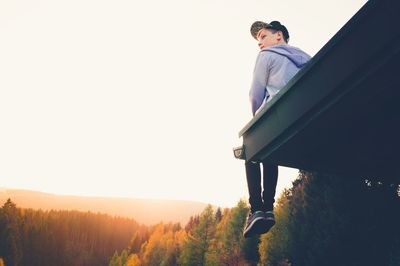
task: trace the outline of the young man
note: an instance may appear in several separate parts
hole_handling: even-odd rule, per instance
[[[257,58],[254,70],[252,83],[249,95],[253,116],[284,87],[288,82],[307,62],[311,58],[308,54],[297,48],[288,45],[289,37],[288,29],[278,21],[274,21],[268,23],[257,21],[252,24],[250,31],[253,37],[258,41],[258,45],[261,50]],[[278,166],[266,161],[261,162],[263,166],[263,191],[261,194],[261,174],[260,163],[256,162],[246,161],[245,165],[246,169],[246,174],[249,192],[249,201],[251,208],[244,232],[244,237],[249,237],[265,233],[275,224],[273,209],[278,173]]]

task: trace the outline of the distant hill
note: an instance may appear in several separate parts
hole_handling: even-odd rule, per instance
[[[179,222],[184,226],[191,216],[196,214],[200,214],[207,205],[206,203],[177,200],[160,200],[144,199],[122,198],[93,197],[69,196],[52,194],[34,191],[0,188],[0,206],[2,206],[9,197],[19,208],[27,208],[47,210],[53,209],[56,210],[73,210],[105,213],[112,215],[134,218],[137,222],[149,225],[161,222]]]

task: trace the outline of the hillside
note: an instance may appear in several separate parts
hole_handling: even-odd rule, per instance
[[[0,205],[3,205],[9,197],[19,208],[27,208],[48,210],[52,209],[57,210],[72,210],[97,212],[106,213],[112,215],[128,217],[133,218],[140,223],[147,224],[154,224],[160,222],[179,222],[183,225],[189,220],[190,216],[200,213],[205,208],[207,204],[198,202],[175,200],[161,200],[143,199],[123,198],[89,197],[58,195],[34,191],[0,188]]]

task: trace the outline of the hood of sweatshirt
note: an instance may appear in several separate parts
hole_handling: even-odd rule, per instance
[[[311,57],[306,53],[298,48],[288,45],[276,45],[260,50],[263,51],[268,51],[276,53],[286,57],[293,62],[296,66],[296,67],[301,68],[309,61]]]

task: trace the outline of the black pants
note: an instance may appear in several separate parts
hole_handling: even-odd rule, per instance
[[[261,194],[261,174],[260,163],[246,162],[245,164],[247,181],[249,192],[249,202],[251,207],[251,211],[253,212],[261,210],[262,211],[266,211],[273,210],[273,205],[275,201],[275,196],[277,183],[278,171],[278,166],[276,165],[265,162],[262,162],[263,168],[263,190]]]

